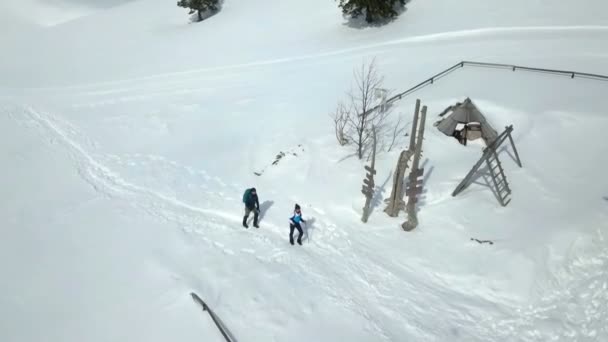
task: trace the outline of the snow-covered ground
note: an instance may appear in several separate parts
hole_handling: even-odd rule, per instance
[[[395,104],[393,115],[410,121],[417,97],[429,108],[423,159],[426,191],[419,207],[419,227],[408,234],[399,228],[405,217],[389,218],[383,211],[400,149],[407,147],[409,137],[402,137],[395,150],[378,155],[374,210],[367,225],[359,222],[364,199],[359,191],[365,172],[349,147],[337,147],[329,114],[351,85],[353,68],[375,57],[388,87],[399,92],[464,59],[608,74],[608,5],[598,0],[577,2],[453,0],[410,1],[405,12],[391,25],[366,29],[344,20],[333,1],[226,0],[220,13],[201,23],[189,24],[187,12],[170,2],[156,0],[114,1],[101,8],[92,2],[38,0],[40,16],[20,14],[16,1],[6,1],[0,36],[0,189],[0,228],[0,340],[5,341],[219,341],[223,338],[188,294],[194,290],[206,301],[240,341],[608,341],[608,184],[603,167],[608,166],[608,146],[603,138],[608,127],[608,82],[538,73],[480,68],[460,69]],[[511,123],[524,168],[519,168],[505,149],[500,155],[513,191],[511,204],[501,208],[482,177],[455,198],[450,194],[481,154],[480,145],[461,146],[432,126],[441,110],[470,96],[497,130]],[[242,229],[242,191],[252,185],[258,189],[264,214],[260,229]],[[288,244],[288,218],[296,202],[310,221],[303,247]],[[494,240],[494,245],[472,243],[470,238]],[[276,165],[271,165],[280,151],[288,154]],[[63,7],[69,10],[56,12],[41,9]]]

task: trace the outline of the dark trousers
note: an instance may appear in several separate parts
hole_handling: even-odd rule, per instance
[[[294,224],[290,224],[290,242],[293,242],[293,239],[294,229],[297,229],[299,234],[298,239],[296,239],[300,242],[303,235],[303,231],[301,225],[298,223]]]
[[[246,206],[245,211],[245,215],[243,219],[243,225],[245,225],[250,213],[253,211],[254,215],[254,220],[253,222],[254,226],[258,225],[258,221],[259,213],[255,208],[247,208]]]

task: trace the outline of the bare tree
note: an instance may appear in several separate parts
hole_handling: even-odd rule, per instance
[[[397,141],[398,137],[403,133],[405,126],[399,118],[395,126],[387,120],[391,112],[391,106],[386,103],[386,99],[389,93],[387,89],[382,88],[383,78],[378,73],[374,59],[368,63],[364,63],[358,68],[354,70],[354,86],[348,93],[346,103],[339,103],[335,111],[330,116],[334,123],[334,130],[337,141],[341,146],[352,144],[356,151],[357,156],[361,160],[370,146],[373,134],[372,127],[376,127],[376,133],[380,150],[386,150],[387,145],[389,153]]]
[[[354,144],[357,150],[358,159],[362,159],[365,148],[371,140],[373,135],[372,126],[381,126],[389,112],[380,110],[374,105],[375,89],[380,88],[384,79],[378,73],[375,64],[375,59],[367,65],[363,64],[360,69],[354,71],[355,85],[355,89],[349,93],[349,99],[353,113],[347,117],[347,139]]]
[[[344,105],[341,101],[338,106],[334,112],[330,114],[334,123],[335,136],[340,146],[346,145],[349,141],[346,134],[345,130],[350,117],[352,115],[352,111]]]
[[[402,123],[402,117],[400,116],[399,115],[398,120],[396,124],[395,123],[393,128],[391,142],[388,148],[387,152],[390,152],[394,146],[395,143],[398,137],[402,136],[402,134],[405,130],[406,129],[406,125]]]

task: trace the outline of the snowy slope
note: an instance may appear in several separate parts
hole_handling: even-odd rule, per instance
[[[2,182],[0,263],[4,278],[0,285],[0,336],[3,341],[33,341],[222,340],[209,318],[188,297],[194,290],[210,304],[239,341],[536,341],[559,340],[598,341],[608,340],[608,213],[608,191],[602,167],[608,165],[604,133],[608,126],[605,110],[608,82],[492,69],[461,69],[397,103],[394,114],[410,119],[416,97],[429,107],[424,158],[427,173],[418,229],[407,234],[398,227],[405,218],[391,219],[382,212],[399,150],[379,154],[376,205],[368,224],[359,223],[363,198],[358,192],[365,172],[350,150],[336,146],[328,113],[349,87],[353,68],[375,56],[390,88],[400,91],[463,59],[498,62],[608,74],[608,7],[601,1],[556,4],[545,1],[411,1],[400,19],[388,26],[363,29],[344,21],[332,1],[226,1],[220,13],[199,24],[189,24],[184,10],[163,1],[143,0],[130,2],[31,33],[24,31],[4,37],[0,59]],[[479,156],[480,146],[461,146],[432,127],[439,111],[470,96],[498,129],[511,123],[524,168],[518,168],[505,150],[500,154],[513,189],[513,202],[501,208],[481,178],[456,198],[449,195]],[[241,193],[248,186],[257,186],[265,213],[259,230],[241,228]],[[304,247],[288,245],[287,217],[297,201],[310,221]],[[495,245],[478,245],[469,238],[492,239]],[[290,153],[275,166],[270,165],[280,151]],[[404,149],[409,140],[404,137],[397,144]]]

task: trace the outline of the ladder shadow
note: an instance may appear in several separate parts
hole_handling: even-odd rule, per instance
[[[489,188],[497,201],[501,204],[500,194],[496,190],[494,186],[488,166],[487,165],[482,168],[478,169],[475,175],[472,179],[470,184],[474,184]],[[483,182],[479,181],[483,178]]]
[[[509,148],[508,146],[501,146],[501,147],[497,152],[497,153],[499,156],[499,158],[502,153],[507,154],[514,163],[518,165],[518,163],[517,159],[513,153]]]

